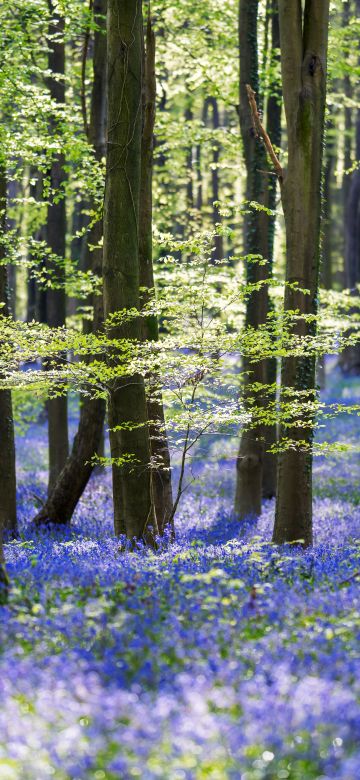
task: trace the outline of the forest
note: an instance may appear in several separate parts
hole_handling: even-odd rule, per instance
[[[360,0],[0,0],[0,780],[357,780],[360,776],[360,429]]]

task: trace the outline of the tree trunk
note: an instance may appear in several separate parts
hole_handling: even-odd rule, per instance
[[[108,122],[107,163],[104,214],[104,294],[105,316],[127,309],[139,309],[139,216],[141,165],[142,65],[143,39],[142,4],[140,0],[108,0]],[[134,374],[113,378],[109,393],[109,419],[113,480],[114,516],[115,533],[151,541],[156,523],[151,488],[150,459],[150,443],[144,381],[142,376]],[[126,323],[111,327],[109,333],[114,339],[125,340],[127,344],[139,342],[141,337],[140,318],[130,317]],[[123,369],[121,354],[114,346],[113,354],[109,354],[109,365],[115,372],[118,366]]]
[[[323,247],[322,254],[321,283],[324,288],[328,290],[332,290],[332,258],[333,236],[332,232],[333,216],[332,212],[334,176],[334,170],[336,159],[336,150],[334,118],[331,110],[329,113],[326,141],[324,169],[323,198],[324,202],[323,211]]]
[[[191,142],[186,151],[186,156],[185,160],[187,177],[186,190],[186,208],[188,213],[192,214],[195,206],[194,195],[194,181],[193,158],[193,148]],[[184,116],[186,123],[191,125],[193,118],[192,101],[188,97],[188,103],[186,106]],[[182,225],[182,233],[184,230],[184,225]]]
[[[271,447],[277,444],[277,424],[264,427],[264,449],[262,491],[263,498],[272,499],[276,494],[277,456],[270,451]],[[269,94],[267,103],[266,118],[267,131],[272,142],[276,147],[280,147],[281,141],[281,83],[274,75],[268,86]],[[271,17],[271,46],[273,62],[280,61],[280,38],[278,8],[277,0],[268,0],[267,12]],[[274,246],[275,230],[275,216],[266,215],[268,227],[268,268],[269,276],[273,275]],[[266,362],[266,380],[269,386],[276,385],[277,373],[277,358],[269,358]],[[277,187],[277,177],[269,174],[268,179],[269,201],[269,210],[276,211]],[[273,405],[276,401],[276,390],[268,394],[268,399]],[[271,300],[269,300],[269,310],[271,305]],[[272,67],[271,72],[275,72]]]
[[[66,176],[64,168],[65,162],[64,157],[62,152],[53,158],[50,175],[52,190],[60,197],[56,203],[54,198],[48,208],[47,217],[47,243],[52,253],[61,259],[57,261],[49,261],[49,268],[59,289],[48,288],[47,296],[47,322],[50,327],[60,327],[65,325],[66,317],[65,271],[64,262],[66,250],[66,220],[65,199],[63,188]],[[66,461],[69,451],[67,409],[67,395],[63,395],[48,400],[49,479],[48,489],[50,493]],[[63,39],[64,31],[64,17],[58,15],[53,0],[49,0],[49,6],[51,17],[49,25],[49,36],[59,36],[53,41],[50,37],[49,45],[48,66],[55,77],[50,77],[48,83],[52,99],[60,106],[65,103],[65,86],[63,78],[58,79],[57,76],[63,77],[65,73],[65,47]],[[52,129],[56,129],[56,119],[52,124]]]
[[[0,390],[0,538],[3,531],[12,535],[16,535],[17,529],[16,504],[16,474],[15,451],[15,442],[13,420],[11,390]],[[0,316],[9,317],[7,273],[7,266],[1,263],[6,257],[6,249],[4,243],[6,228],[7,185],[5,163],[0,159],[0,301],[2,305],[0,309]]]
[[[282,198],[286,230],[286,281],[311,292],[307,294],[285,287],[285,311],[298,310],[305,315],[316,314],[320,256],[321,181],[325,107],[329,0],[306,0],[304,14],[298,0],[280,0],[279,9],[283,91],[288,137],[288,168],[284,175],[282,186]],[[273,541],[279,543],[302,540],[304,545],[312,544],[312,420],[309,415],[303,422],[304,427],[282,427],[282,434],[297,444],[294,449],[284,449],[279,456],[276,514]],[[297,392],[304,391],[312,399],[315,395],[315,357],[285,357],[282,362],[281,389],[281,401],[292,399]],[[314,324],[300,319],[293,326],[293,332],[301,339],[316,333]],[[300,441],[305,441],[305,447],[301,446]]]
[[[155,293],[152,253],[152,188],[154,131],[156,100],[155,59],[155,38],[149,13],[147,23],[144,68],[143,103],[143,121],[141,155],[141,179],[139,225],[139,263],[140,285],[142,289],[141,302],[144,306],[150,302]],[[163,402],[156,375],[148,376],[149,392],[147,403],[152,464],[152,486],[155,511],[159,532],[161,535],[173,514],[173,502],[170,457]],[[153,315],[142,319],[142,335],[144,340],[157,342],[159,337],[157,316]]]
[[[214,229],[219,221],[219,210],[215,203],[219,201],[219,172],[218,168],[220,156],[220,146],[218,141],[214,140],[212,146],[213,151],[212,156],[211,179],[211,196],[209,199],[209,205],[212,211],[212,220]],[[205,126],[208,121],[209,109],[211,109],[212,117],[212,129],[216,130],[220,127],[218,103],[215,97],[207,97],[204,104],[203,119]],[[223,236],[217,235],[214,240],[214,251],[212,256],[215,261],[222,260],[224,255],[223,244]]]
[[[81,497],[89,480],[94,467],[93,460],[98,451],[104,424],[105,410],[104,399],[85,396],[81,401],[79,425],[70,454],[44,505],[34,519],[37,524],[45,522],[62,523],[69,523],[77,504]],[[104,120],[105,116],[106,56],[106,0],[95,0],[93,7],[94,19],[98,27],[94,35],[93,69],[94,73],[92,92],[89,135],[89,140],[94,148],[97,160],[101,160],[105,154],[105,129]],[[94,274],[101,276],[102,270],[102,249],[98,248],[90,251],[90,246],[99,246],[102,236],[102,224],[101,220],[90,228],[87,244],[85,271],[91,268]],[[103,326],[103,305],[101,296],[93,296],[89,303],[94,305],[94,314],[92,330],[95,334]]]
[[[3,538],[2,540],[3,532],[0,525],[0,604],[4,604],[7,600],[9,581],[6,572],[5,566],[5,562],[3,548]]]
[[[16,319],[17,315],[17,269],[15,264],[9,264],[7,269],[8,281],[8,301],[9,311],[14,320]],[[7,183],[7,197],[9,208],[15,200],[20,194],[20,182],[12,180]],[[7,221],[9,230],[16,230],[16,219],[14,218],[10,219],[8,214]]]
[[[81,404],[78,430],[74,440],[71,452],[58,478],[45,503],[34,519],[35,524],[49,523],[66,524],[70,522],[74,511],[88,483],[94,467],[91,461],[97,451],[103,427],[105,408],[103,399],[87,399]]]
[[[345,221],[345,263],[346,285],[352,292],[354,296],[358,298],[359,294],[357,287],[360,282],[360,169],[356,169],[351,175],[350,183],[346,206]],[[341,356],[341,368],[346,375],[360,375],[360,343],[355,345],[346,347]],[[360,111],[357,112],[356,136],[356,150],[355,159],[360,160]]]
[[[46,323],[47,319],[47,308],[46,304],[47,292],[43,285],[39,285],[33,275],[31,269],[28,271],[27,286],[28,297],[27,302],[27,322],[35,320],[41,323]],[[40,203],[43,199],[43,173],[33,167],[30,174],[32,179],[35,179],[35,183],[30,185],[30,194],[36,203]],[[46,225],[40,225],[34,232],[33,237],[36,242],[46,241]],[[29,260],[39,265],[45,273],[45,263],[44,259],[39,259],[37,251],[33,254],[30,247],[29,252]]]
[[[240,124],[247,175],[246,199],[268,206],[268,177],[260,173],[268,168],[265,147],[255,136],[246,87],[248,83],[256,92],[258,88],[258,61],[257,38],[258,3],[251,0],[240,0],[239,5],[240,90]],[[234,511],[240,520],[250,516],[256,516],[261,513],[264,443],[264,427],[254,425],[242,433],[237,461],[237,479]],[[245,254],[261,255],[265,259],[268,255],[268,224],[265,212],[251,209],[245,217]],[[255,330],[266,321],[268,308],[268,291],[266,283],[250,295],[246,307],[246,327]],[[244,374],[245,378],[244,399],[246,406],[249,400],[251,382],[266,384],[266,361],[262,360],[251,364],[244,358]],[[268,276],[268,267],[255,262],[247,262],[247,283],[256,283],[266,280]],[[260,396],[256,402],[261,404]]]

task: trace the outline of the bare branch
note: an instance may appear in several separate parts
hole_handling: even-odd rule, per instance
[[[256,102],[255,93],[249,84],[246,84],[246,88],[251,111],[253,124],[256,134],[262,138],[266,147],[268,153],[272,161],[276,174],[281,182],[283,178],[283,170],[281,165],[275,152],[270,139],[261,121]]]

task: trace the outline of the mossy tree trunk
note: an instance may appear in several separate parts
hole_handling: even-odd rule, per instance
[[[49,260],[49,268],[57,287],[49,288],[46,299],[48,325],[55,328],[64,326],[66,321],[65,263],[66,243],[66,219],[65,196],[63,190],[66,177],[65,170],[65,161],[63,153],[55,154],[52,162],[50,174],[51,186],[55,195],[48,207],[46,232],[48,245],[53,255],[59,259]],[[49,488],[50,493],[66,461],[69,452],[68,429],[67,396],[63,394],[57,397],[49,399],[48,404]],[[59,14],[53,0],[49,0],[50,19],[49,28],[49,43],[48,68],[54,75],[49,78],[48,83],[51,97],[60,108],[65,102],[65,45],[63,40],[65,23],[64,17]],[[56,130],[57,120],[52,121],[52,129]]]
[[[107,159],[104,213],[104,294],[105,316],[128,309],[139,309],[139,216],[141,172],[142,100],[143,21],[141,0],[109,0],[107,21],[108,41],[108,122]],[[132,538],[151,540],[156,522],[152,497],[150,465],[150,442],[144,380],[139,374],[121,375],[124,367],[121,351],[115,346],[109,357],[109,367],[120,368],[119,375],[113,378],[109,392],[109,419],[113,480],[114,518],[115,532]],[[140,317],[131,317],[124,323],[112,327],[109,332],[112,338],[125,341],[128,346],[141,340]]]
[[[299,286],[297,290],[286,285],[284,306],[286,311],[298,310],[305,315],[317,313],[317,303],[320,256],[321,185],[326,85],[329,0],[306,0],[304,11],[299,0],[279,0],[279,10],[282,76],[282,82],[288,140],[288,168],[283,177],[282,198],[286,230],[286,282]],[[284,449],[279,456],[276,513],[273,542],[281,543],[303,540],[304,546],[312,543],[312,417],[303,420],[304,427],[282,427],[282,434],[296,443],[305,440],[305,446]],[[281,387],[281,401],[287,401],[303,390],[312,399],[315,395],[315,356],[285,357],[282,362]],[[293,332],[300,338],[305,338],[315,332],[314,324],[300,318],[293,326]],[[301,289],[310,290],[309,294],[303,293]]]
[[[103,428],[105,413],[105,401],[101,398],[92,398],[86,395],[81,400],[79,425],[71,451],[45,503],[34,519],[37,524],[49,522],[65,524],[69,522],[89,480],[94,467],[93,459],[98,450]],[[93,79],[89,133],[89,141],[94,149],[96,158],[99,162],[105,155],[105,113],[106,77],[106,0],[95,0],[93,6],[94,20],[97,26],[94,36],[93,63]],[[86,253],[86,270],[92,270],[95,275],[102,276],[102,250],[99,246],[102,236],[102,221],[98,220],[89,230]],[[95,334],[103,326],[103,307],[102,296],[92,296],[88,303],[94,307],[94,315],[91,329]],[[91,251],[89,247],[99,247]]]
[[[16,502],[16,478],[15,445],[11,391],[3,388],[0,392],[0,539],[4,531],[15,536],[17,529]],[[0,305],[0,316],[9,317],[8,290],[7,269],[3,262],[6,257],[6,248],[4,244],[6,229],[7,182],[5,162],[0,157]]]
[[[246,200],[255,201],[267,207],[269,198],[268,177],[263,174],[267,166],[265,146],[255,136],[246,85],[250,85],[257,93],[259,86],[257,37],[258,2],[251,0],[240,0],[239,5],[240,92],[239,116],[247,178],[246,185]],[[237,475],[234,512],[240,519],[261,514],[264,447],[264,426],[254,425],[242,432],[237,462]],[[246,327],[256,330],[266,322],[268,308],[268,290],[266,282],[268,275],[268,266],[255,262],[247,262],[247,280],[249,284],[264,282],[259,289],[250,294],[246,308]],[[259,255],[264,258],[268,258],[268,222],[266,212],[250,208],[245,218],[245,234],[244,249],[246,255]],[[250,363],[244,358],[244,367],[245,385],[244,390],[245,404],[249,404],[252,382],[266,384],[266,360]],[[260,394],[256,403],[262,403]]]
[[[150,303],[155,293],[153,264],[152,229],[152,190],[154,131],[156,103],[155,55],[155,38],[149,9],[146,30],[146,46],[144,54],[143,85],[143,117],[141,155],[141,175],[139,225],[139,270],[142,306]],[[147,403],[152,464],[152,486],[155,511],[159,533],[162,534],[172,515],[173,503],[170,456],[162,396],[157,377],[155,372],[147,378],[149,391]],[[142,319],[142,335],[145,340],[157,342],[159,338],[158,320],[155,314]]]

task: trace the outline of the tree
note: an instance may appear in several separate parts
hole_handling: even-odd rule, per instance
[[[141,155],[141,174],[139,224],[139,277],[141,292],[141,301],[144,306],[150,303],[155,293],[152,240],[152,193],[154,130],[156,102],[155,54],[155,36],[153,32],[149,5],[146,33],[146,44],[143,73],[143,113]],[[172,516],[173,503],[169,447],[167,437],[163,403],[155,372],[151,372],[148,378],[149,390],[147,408],[149,423],[151,456],[152,460],[152,490],[158,529],[161,534]],[[159,329],[156,313],[142,318],[142,336],[144,340],[157,342],[159,338]]]
[[[288,142],[288,167],[282,176],[282,196],[286,233],[286,282],[284,306],[286,313],[299,311],[300,315],[293,323],[292,332],[301,341],[315,333],[314,319],[317,309],[317,303],[320,251],[321,186],[326,84],[329,0],[306,0],[304,11],[299,0],[279,0],[282,83]],[[306,402],[315,398],[315,356],[306,355],[285,357],[282,362],[281,385],[281,404],[300,394],[304,401],[304,413],[301,427],[282,423],[282,438],[290,439],[291,445],[282,450],[279,456],[276,513],[273,541],[279,543],[302,540],[306,546],[312,543],[312,416],[306,410]]]
[[[355,297],[359,294],[357,287],[360,282],[360,170],[358,166],[351,174],[347,173],[352,166],[351,154],[352,148],[352,126],[355,125],[355,160],[360,161],[360,109],[357,110],[355,123],[353,119],[354,111],[348,104],[345,109],[344,165],[345,172],[343,180],[344,217],[345,239],[345,284]],[[340,364],[344,374],[355,375],[360,374],[360,344],[355,344],[344,349],[340,357]],[[344,89],[346,97],[351,100],[352,94],[352,88],[349,73],[344,78]],[[343,23],[348,25],[350,20],[350,1],[344,4]],[[356,10],[358,18],[360,17],[360,0],[356,0]]]
[[[246,167],[246,200],[268,207],[269,199],[268,177],[264,175],[267,165],[266,151],[263,143],[256,137],[247,89],[249,84],[256,93],[259,89],[257,28],[258,22],[258,3],[251,0],[240,0],[239,5],[240,94],[239,114],[244,156]],[[255,330],[266,323],[268,308],[268,266],[259,262],[254,262],[254,257],[268,258],[268,227],[266,211],[250,207],[245,217],[245,255],[253,257],[247,264],[247,284],[259,285],[249,296],[246,307],[246,327]],[[246,428],[242,433],[237,461],[237,477],[235,503],[235,513],[240,519],[261,514],[264,445],[264,427],[259,425]],[[251,382],[266,386],[266,360],[261,360],[251,363],[244,358],[245,398],[249,399]]]
[[[268,96],[266,110],[266,127],[270,138],[275,147],[280,147],[281,141],[281,86],[280,79],[277,75],[276,68],[280,59],[280,42],[278,8],[277,0],[267,0],[267,18],[271,21],[270,76],[267,86]],[[277,457],[270,449],[277,443],[277,427],[275,423],[271,425],[265,425],[264,436],[264,450],[262,488],[262,496],[267,499],[273,498],[276,494]],[[269,277],[273,276],[275,225],[275,215],[277,195],[277,178],[269,172],[268,181],[269,197],[268,204],[269,212],[265,212],[265,219],[267,223],[268,245],[267,252]],[[266,380],[269,386],[276,387],[277,371],[277,358],[268,358],[266,362]],[[269,395],[273,403],[276,399],[276,389],[267,395]],[[269,311],[271,307],[271,299],[269,299]]]
[[[0,604],[6,601],[9,582],[6,572],[5,566],[5,562],[3,550],[2,531],[0,533]]]
[[[69,522],[89,480],[94,467],[94,458],[98,450],[104,423],[105,411],[105,400],[101,397],[93,397],[93,388],[81,399],[79,424],[71,451],[56,481],[52,486],[47,499],[35,518],[36,523],[48,522],[61,523]],[[93,79],[90,114],[90,124],[88,130],[89,141],[94,150],[96,160],[100,164],[105,154],[105,106],[106,60],[106,0],[95,0],[93,7],[94,21],[96,25],[94,36],[93,67]],[[94,218],[87,240],[86,257],[86,268],[91,268],[95,276],[102,276],[102,250],[100,245],[102,237],[102,219]],[[89,302],[93,306],[94,314],[91,329],[95,335],[103,325],[103,310],[102,297],[94,294]]]
[[[351,175],[351,180],[346,204],[345,221],[345,266],[346,286],[351,290],[353,297],[358,297],[359,293],[358,286],[360,283],[360,170],[358,167]],[[360,345],[357,343],[352,346],[346,347],[341,356],[341,365],[344,373],[357,376],[360,372]],[[357,113],[356,130],[356,160],[360,160],[360,113],[359,109]]]
[[[64,185],[65,181],[65,156],[61,152],[54,155],[51,166],[50,177],[52,192],[52,201],[48,206],[46,231],[48,245],[54,257],[49,264],[55,283],[47,292],[47,324],[52,327],[65,326],[66,316],[65,271],[64,262],[66,250],[66,217]],[[69,450],[67,411],[67,395],[61,395],[49,399],[48,404],[49,469],[49,492],[51,491],[67,459]],[[53,0],[49,0],[49,9],[51,16],[49,24],[49,44],[48,67],[52,74],[49,78],[48,83],[51,97],[60,111],[65,103],[65,66],[64,17],[60,15],[58,9]],[[51,129],[55,130],[59,120],[54,116]]]
[[[108,364],[113,373],[109,395],[109,419],[113,480],[114,520],[115,532],[133,538],[150,540],[155,526],[155,517],[151,487],[150,460],[150,443],[144,380],[139,373],[130,373],[127,367],[136,344],[140,339],[140,317],[128,316],[117,324],[112,316],[127,310],[134,313],[139,307],[139,214],[141,174],[143,19],[141,0],[109,0],[107,22],[108,48],[107,66],[108,78],[108,108],[107,119],[108,133],[104,217],[104,252],[103,259],[105,316],[110,326],[109,333],[114,341],[113,350],[109,351]]]
[[[16,504],[16,479],[15,446],[11,390],[3,388],[0,392],[0,497],[0,535],[2,539],[2,532],[6,531],[15,534],[17,529]],[[7,274],[7,268],[4,262],[6,257],[6,247],[5,243],[6,227],[7,183],[5,160],[0,158],[0,317],[9,317]],[[3,561],[0,556],[0,566]]]
[[[209,199],[209,206],[211,207],[213,227],[216,231],[216,226],[219,221],[219,213],[217,204],[219,200],[219,172],[220,146],[218,140],[214,140],[213,144],[211,170],[211,193]],[[218,131],[220,124],[218,102],[215,97],[210,96],[205,99],[203,110],[203,122],[205,126],[208,124],[209,112],[211,113],[211,122],[213,130]],[[214,241],[214,250],[213,257],[215,261],[220,261],[223,257],[224,252],[222,235],[216,235]]]

